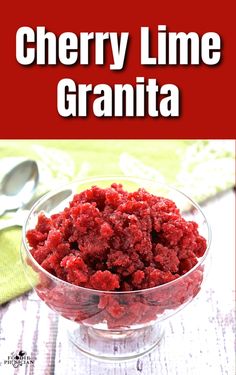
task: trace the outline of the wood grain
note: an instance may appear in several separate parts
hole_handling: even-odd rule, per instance
[[[210,272],[206,283],[198,298],[183,310],[166,322],[165,337],[157,348],[152,352],[136,360],[119,363],[108,363],[96,361],[81,354],[69,341],[61,318],[40,301],[35,293],[31,292],[2,306],[0,310],[0,375],[65,375],[187,375],[231,375],[235,374],[234,351],[235,323],[234,312],[234,255],[235,243],[234,239],[235,223],[235,197],[232,190],[226,194],[216,198],[205,205],[204,209],[213,229],[213,240],[211,252],[212,263]],[[16,369],[9,365],[5,365],[4,361],[11,353],[22,349],[35,360],[34,365],[26,366]]]

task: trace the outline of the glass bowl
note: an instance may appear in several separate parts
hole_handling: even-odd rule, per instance
[[[184,193],[173,188],[153,181],[131,177],[119,177],[115,176],[77,181],[48,193],[40,199],[31,210],[23,228],[23,238],[21,250],[22,259],[26,275],[37,294],[49,307],[63,317],[70,339],[82,352],[103,360],[125,360],[137,357],[150,351],[158,344],[163,336],[164,328],[163,320],[169,318],[182,309],[197,296],[202,287],[206,274],[207,260],[211,239],[211,233],[209,225],[201,208]],[[192,269],[182,276],[166,284],[147,289],[123,292],[115,291],[101,291],[73,285],[54,276],[41,267],[31,255],[26,236],[27,231],[34,228],[37,222],[38,214],[42,211],[48,216],[63,210],[72,199],[73,195],[89,188],[94,185],[101,187],[108,187],[114,182],[123,184],[125,190],[134,191],[141,187],[145,188],[150,193],[172,199],[180,210],[183,217],[187,220],[194,220],[198,224],[199,233],[206,238],[208,247],[204,255]]]

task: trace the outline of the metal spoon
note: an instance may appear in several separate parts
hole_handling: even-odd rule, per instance
[[[25,160],[14,167],[5,175],[1,182],[0,187],[0,217],[7,211],[11,210],[15,210],[21,207],[32,199],[34,193],[38,183],[39,179],[39,174],[38,167],[36,162],[32,160]]]
[[[19,209],[16,213],[13,218],[7,220],[1,221],[0,222],[0,231],[4,229],[16,226],[23,226],[24,223],[30,211],[30,208],[35,204],[36,200],[32,201],[25,206],[24,205],[24,209]],[[57,207],[66,199],[74,193],[71,189],[66,189],[68,190],[63,190],[53,195],[47,200],[42,204],[40,206],[40,211],[51,211]]]

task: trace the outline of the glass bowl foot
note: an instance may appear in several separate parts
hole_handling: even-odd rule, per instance
[[[98,360],[107,361],[121,361],[134,359],[151,351],[159,344],[164,334],[163,322],[162,324],[149,325],[141,328],[121,330],[107,330],[78,324],[78,323],[69,322],[67,329],[70,341],[83,353]]]

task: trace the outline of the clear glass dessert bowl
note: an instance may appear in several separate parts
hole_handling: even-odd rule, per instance
[[[23,237],[21,251],[22,260],[26,275],[37,294],[49,307],[63,317],[71,341],[84,353],[103,360],[125,360],[137,357],[150,351],[160,342],[164,332],[164,321],[182,309],[197,296],[203,285],[207,272],[207,261],[211,240],[211,231],[205,216],[200,207],[190,198],[182,192],[168,186],[153,181],[131,177],[115,177],[94,178],[74,182],[51,192],[42,197],[31,210],[23,228]],[[125,190],[131,192],[136,191],[141,187],[152,194],[170,199],[175,202],[182,216],[188,221],[195,221],[198,225],[198,232],[207,240],[207,248],[203,256],[199,258],[197,264],[183,275],[167,283],[146,289],[126,291],[106,291],[91,289],[75,285],[58,278],[41,267],[33,257],[26,236],[28,230],[35,228],[39,213],[44,212],[47,217],[60,212],[67,206],[75,194],[90,188],[95,185],[102,188],[107,188],[114,182],[122,184]]]

